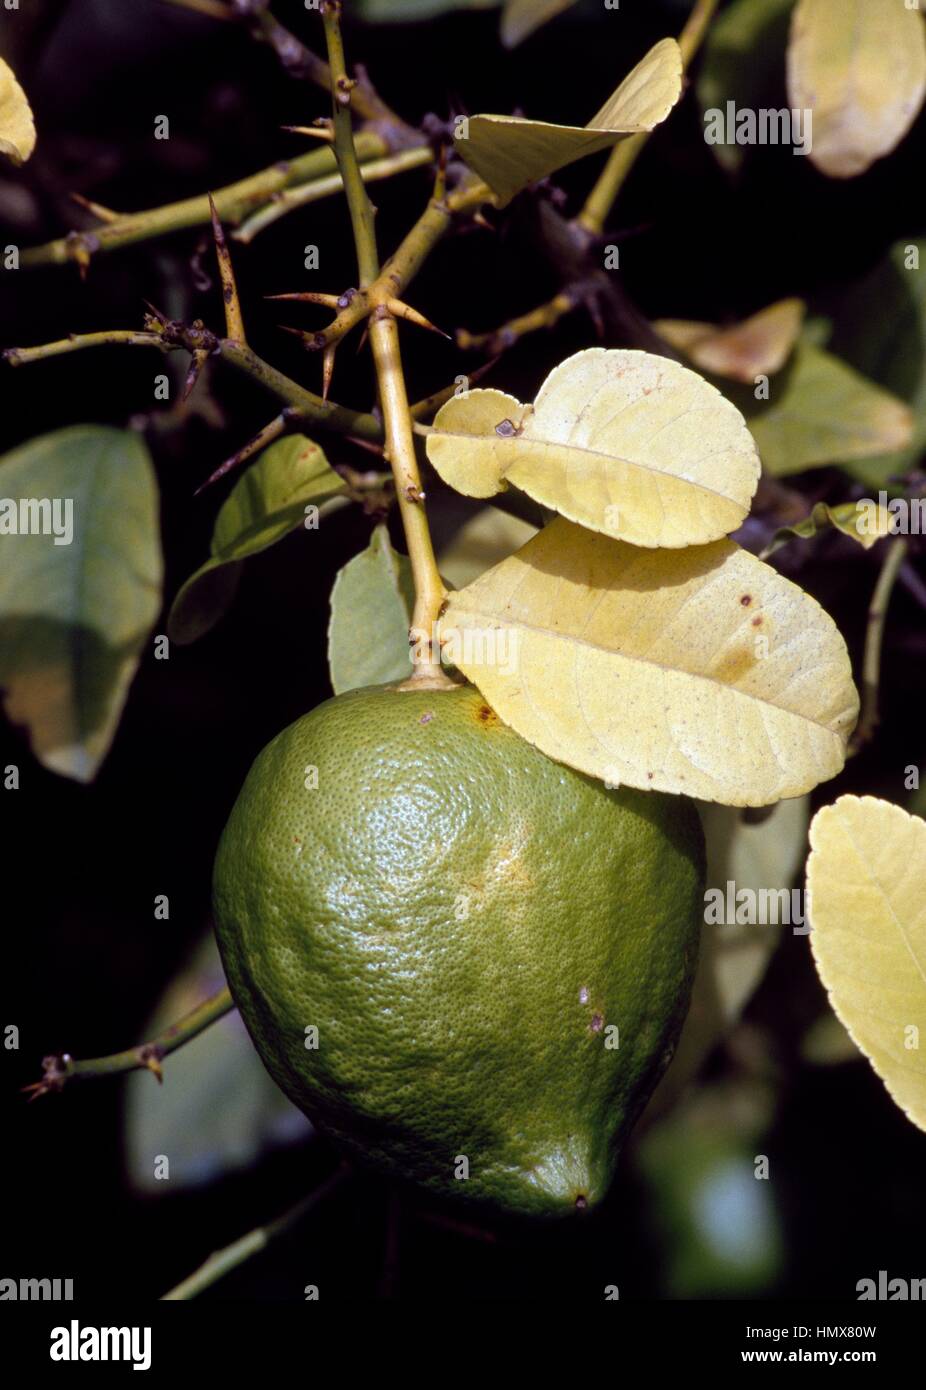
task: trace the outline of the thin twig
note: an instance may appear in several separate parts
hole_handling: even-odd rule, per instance
[[[540,329],[554,327],[562,317],[572,311],[580,301],[579,297],[569,290],[564,290],[557,293],[551,300],[527,313],[514,318],[492,331],[474,334],[465,329],[458,329],[456,335],[457,345],[464,350],[488,349],[497,354],[513,346],[520,338]]]
[[[153,1072],[159,1082],[163,1080],[161,1060],[185,1044],[235,1007],[229,991],[226,987],[203,1002],[183,1018],[149,1041],[118,1053],[92,1059],[76,1060],[66,1053],[43,1058],[43,1080],[23,1088],[32,1100],[53,1092],[60,1092],[68,1082],[122,1073],[145,1068]]]
[[[888,546],[879,576],[870,603],[863,660],[861,704],[860,718],[850,742],[849,755],[857,753],[873,736],[879,721],[879,696],[881,660],[885,623],[892,592],[908,550],[908,541],[898,538]]]
[[[371,413],[358,412],[321,398],[273,367],[246,345],[226,339],[219,339],[203,330],[192,330],[181,324],[168,323],[161,333],[150,331],[112,330],[68,337],[48,344],[24,348],[15,347],[4,350],[0,357],[14,367],[88,348],[112,345],[155,347],[162,351],[181,349],[194,353],[206,342],[209,351],[251,378],[287,404],[296,408],[311,424],[378,443],[383,439],[383,424]]]
[[[466,388],[461,388],[460,382],[456,381],[436,392],[410,405],[410,413],[413,420],[418,422],[437,412],[443,404],[457,394],[461,389],[469,389],[495,366],[499,359],[495,357],[483,363],[476,369],[465,374]]]
[[[386,435],[387,455],[394,477],[415,587],[415,605],[412,619],[414,679],[439,685],[449,679],[441,672],[439,652],[434,651],[432,635],[446,593],[438,570],[426,514],[400,352],[398,327],[387,300],[395,297],[401,285],[391,272],[387,277],[390,288],[370,313],[369,328]],[[324,0],[323,15],[329,63],[333,80],[333,117],[336,153],[348,203],[356,250],[361,290],[368,290],[380,278],[373,209],[360,174],[349,112],[352,84],[346,72],[340,26],[340,5],[337,0]]]
[[[282,435],[300,415],[292,407],[288,407],[265,426],[247,443],[227,459],[195,490],[194,495],[197,496],[257,453],[267,447]]]
[[[25,268],[43,265],[87,261],[96,255],[186,228],[208,224],[210,220],[209,194],[204,194],[138,212],[122,214],[112,221],[91,230],[70,232],[67,236],[23,251],[20,264]],[[286,190],[330,175],[335,167],[334,152],[327,144],[292,160],[281,161],[214,192],[216,210],[225,224],[234,226]],[[361,160],[376,159],[390,153],[388,142],[375,130],[358,132],[357,145]],[[340,186],[328,184],[333,193]]]
[[[343,1165],[318,1188],[280,1217],[264,1226],[255,1229],[221,1250],[213,1253],[199,1268],[164,1295],[160,1301],[179,1301],[192,1299],[290,1231],[312,1210],[335,1192],[351,1175],[350,1169]]]
[[[578,225],[593,236],[600,234],[623,184],[649,138],[649,132],[639,132],[616,145],[576,220]],[[699,47],[720,0],[697,0],[695,5],[679,37],[683,67],[688,68]]]
[[[342,184],[339,172],[327,176],[282,193],[249,218],[232,234],[235,240],[248,244],[261,232],[278,220],[293,211],[340,192]],[[371,160],[361,165],[361,175],[365,183],[383,180],[433,161],[433,153],[427,146],[408,149],[378,160]]]

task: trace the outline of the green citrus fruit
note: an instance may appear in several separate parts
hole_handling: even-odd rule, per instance
[[[556,1213],[594,1204],[607,1190],[620,1144],[667,1063],[687,1008],[703,907],[703,850],[698,813],[684,799],[606,786],[549,759],[500,722],[474,688],[414,692],[386,686],[353,691],[326,702],[284,730],[258,755],[235,805],[216,854],[214,900],[218,937],[231,990],[264,1063],[283,1090],[320,1128],[361,1160],[439,1193],[478,1199],[507,1212]]]

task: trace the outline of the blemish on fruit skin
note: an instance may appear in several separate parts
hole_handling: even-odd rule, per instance
[[[587,1209],[588,1205],[588,1201],[584,1194],[578,1194],[575,1200],[575,1206],[577,1211],[583,1211]]]
[[[424,725],[432,721],[434,717],[433,711],[428,711],[421,715],[419,722],[420,724]]]
[[[761,615],[758,615],[752,619],[752,626],[755,627],[761,626],[763,619]]]
[[[491,727],[498,723],[498,717],[492,709],[486,704],[482,704],[476,712],[476,716],[479,722],[486,728]]]
[[[596,1011],[592,1016],[590,1023],[590,1030],[594,1033],[600,1032],[604,1025],[604,1019],[602,1014]]]
[[[752,601],[752,596],[748,593],[741,596],[740,602],[744,607],[748,607]]]

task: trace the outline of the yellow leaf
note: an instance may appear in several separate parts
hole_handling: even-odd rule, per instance
[[[501,23],[501,41],[506,48],[513,48],[529,35],[553,18],[575,4],[577,0],[505,0]]]
[[[557,518],[521,550],[449,598],[440,633],[446,656],[479,688],[502,719],[549,756],[609,782],[680,793],[733,805],[763,805],[801,794],[840,771],[859,707],[845,644],[831,619],[808,594],[729,540],[676,551],[648,551],[603,537]]]
[[[873,162],[891,152],[908,131],[926,95],[926,38],[922,15],[899,0],[800,0],[793,14],[787,61],[790,107],[813,112],[811,161],[830,177],[849,178],[864,172]]]
[[[926,1036],[926,822],[893,804],[875,798],[846,795],[817,812],[810,829],[811,852],[807,867],[811,945],[817,969],[837,1016],[885,1084],[890,1095],[914,1124],[926,1130],[926,1050],[919,1047],[920,1034]]]
[[[566,164],[609,147],[633,133],[651,130],[665,119],[682,94],[682,58],[675,39],[665,39],[656,44],[630,73],[586,127],[563,126],[511,116],[482,114],[471,116],[455,139],[459,154],[494,191],[502,207],[529,183],[547,176]]]
[[[37,140],[33,116],[27,97],[8,64],[0,57],[0,154],[19,167],[32,155]]]
[[[671,360],[643,352],[594,348],[575,354],[550,372],[532,407],[496,390],[475,389],[452,398],[439,410],[427,439],[427,455],[445,482],[467,495],[488,498],[512,483],[540,503],[593,530],[640,546],[676,548],[711,541],[736,529],[746,517],[761,468],[756,447],[737,408],[697,374]]]
[[[677,320],[659,320],[653,326],[668,343],[682,351],[701,369],[751,385],[758,375],[773,374],[783,367],[799,336],[806,306],[799,298],[783,299],[739,323],[728,327]]]

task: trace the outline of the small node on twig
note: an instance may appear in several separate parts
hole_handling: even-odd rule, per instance
[[[404,494],[407,500],[412,503],[419,504],[424,502],[426,498],[426,493],[413,485],[409,485],[404,490]]]
[[[139,1049],[139,1060],[143,1066],[153,1073],[159,1084],[163,1084],[163,1070],[161,1064],[163,1053],[157,1045],[149,1044]]]
[[[356,80],[345,76],[341,76],[336,80],[334,96],[337,102],[343,106],[349,106],[351,99],[351,93],[357,85]]]
[[[45,1056],[42,1061],[43,1076],[40,1081],[21,1088],[23,1093],[28,1095],[30,1103],[47,1094],[61,1091],[70,1075],[72,1059],[68,1053]]]
[[[93,253],[100,249],[101,244],[98,237],[94,234],[89,232],[70,232],[66,238],[69,254],[78,266],[80,277],[82,281],[86,280]]]

